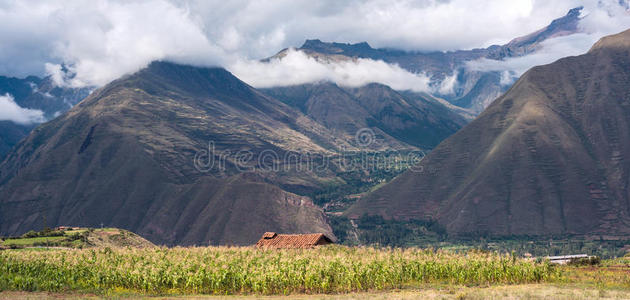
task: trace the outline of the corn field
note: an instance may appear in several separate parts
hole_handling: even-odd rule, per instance
[[[340,293],[357,291],[380,290],[430,283],[440,283],[474,285],[528,283],[549,281],[559,276],[559,271],[547,263],[528,261],[508,255],[472,251],[465,254],[419,249],[386,249],[328,246],[309,250],[259,250],[252,248],[207,247],[195,248],[104,249],[31,251],[0,251],[0,290],[45,291],[87,291],[100,293],[125,292],[148,294],[264,294],[319,293]]]

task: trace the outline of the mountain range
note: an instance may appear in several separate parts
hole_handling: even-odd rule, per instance
[[[165,244],[241,244],[251,242],[266,230],[287,231],[315,230],[330,233],[330,229],[320,208],[313,205],[309,199],[284,191],[256,174],[247,175],[236,169],[251,167],[237,162],[240,157],[227,155],[226,150],[247,150],[257,154],[263,150],[270,149],[282,154],[288,151],[324,152],[346,145],[323,127],[276,100],[265,96],[222,69],[197,68],[155,61],[146,69],[113,82],[94,92],[64,115],[38,127],[10,153],[0,168],[0,232],[14,234],[40,226],[45,221],[48,225],[71,224],[94,227],[101,223],[130,229],[154,241]],[[195,154],[205,150],[207,161],[217,159],[216,170],[200,170],[194,163]],[[219,166],[219,153],[226,153]],[[208,149],[209,141],[215,144],[213,149]]]
[[[421,145],[411,130],[436,128],[435,132],[426,131],[425,135],[433,137],[431,146],[458,130],[466,122],[443,106],[410,101],[387,87],[377,84],[354,90],[344,90],[332,84],[318,87],[324,94],[319,99],[315,92],[309,94],[307,114],[249,86],[222,68],[200,68],[164,62],[155,62],[143,70],[115,81],[95,91],[65,114],[38,127],[9,153],[0,167],[0,233],[15,234],[38,227],[44,222],[50,225],[71,224],[82,226],[97,226],[102,223],[131,230],[161,244],[249,244],[266,231],[291,232],[316,231],[333,235],[323,213],[305,194],[317,189],[325,183],[338,180],[336,173],[340,168],[333,164],[320,169],[308,168],[312,161],[302,161],[304,155],[321,158],[362,149],[353,132],[364,126],[373,126],[377,132],[375,138],[386,137],[377,150],[414,149]],[[332,101],[346,101],[343,115],[318,111],[335,106]],[[268,162],[274,172],[265,172]]]
[[[392,49],[372,49],[367,42],[355,44],[333,43],[325,43],[318,40],[307,40],[299,50],[319,59],[326,60],[352,59],[357,57],[374,59],[396,64],[414,73],[423,72],[430,74],[435,82],[440,82],[451,76],[455,76],[452,92],[444,93],[435,91],[430,94],[405,91],[398,92],[415,99],[420,99],[444,105],[469,120],[478,114],[493,100],[505,91],[510,85],[501,82],[502,73],[491,71],[473,71],[466,67],[466,63],[483,58],[500,60],[511,57],[527,55],[540,49],[541,43],[550,38],[572,34],[579,31],[578,24],[582,8],[578,7],[569,11],[567,15],[552,22],[549,26],[526,36],[515,39],[503,46],[492,46],[488,48],[447,52],[410,52]],[[0,76],[0,96],[10,94],[21,108],[43,111],[45,120],[49,120],[66,111],[88,95],[93,88],[76,88],[60,86],[54,82],[51,76],[43,78],[32,76],[20,79]],[[0,161],[4,158],[7,152],[29,133],[38,123],[20,124],[6,120],[0,120]],[[426,142],[414,144],[429,149],[435,146],[441,139],[443,128]],[[278,89],[279,95],[302,87],[268,88],[267,93],[276,94],[273,89]],[[461,118],[449,115],[453,123],[460,124]],[[280,58],[286,53],[286,48],[273,57]],[[318,84],[306,84],[303,88]],[[409,129],[411,125],[404,125]]]
[[[442,98],[457,106],[467,109],[475,115],[481,113],[492,101],[503,93],[510,87],[510,83],[501,82],[502,73],[497,71],[486,71],[474,70],[467,67],[467,63],[481,59],[499,60],[527,55],[533,53],[542,48],[542,42],[552,38],[569,35],[579,32],[580,14],[584,7],[577,7],[572,9],[564,16],[553,21],[546,27],[525,36],[516,38],[504,45],[494,45],[487,48],[441,52],[412,52],[393,49],[374,49],[367,42],[363,42],[355,44],[323,42],[317,39],[308,40],[300,47],[295,49],[324,62],[364,58],[378,60],[397,65],[413,73],[425,73],[431,76],[434,85],[438,85],[448,77],[455,76],[451,91],[445,92],[438,89],[432,92],[433,96]],[[274,56],[265,60],[280,59],[286,55],[289,49],[284,49]]]
[[[603,38],[585,55],[565,58],[551,64],[532,68],[521,77],[508,92],[492,103],[479,117],[435,148],[420,164],[357,202],[346,214],[354,218],[366,214],[402,220],[417,219],[438,221],[452,235],[535,236],[563,235],[626,236],[630,234],[630,86],[630,30]]]
[[[500,73],[467,70],[466,63],[481,58],[499,60],[534,53],[546,39],[578,32],[579,7],[541,30],[501,46],[462,51],[425,53],[371,48],[367,43],[345,44],[308,40],[299,50],[319,60],[376,59],[394,63],[412,72],[426,72],[439,81],[450,76],[457,77],[453,95],[398,91],[377,82],[353,88],[326,82],[260,89],[248,85],[223,68],[198,67],[159,61],[95,90],[58,87],[50,77],[0,78],[0,95],[9,93],[20,107],[41,111],[48,123],[21,125],[8,121],[0,122],[0,150],[6,153],[0,165],[0,235],[15,235],[48,226],[65,225],[97,227],[103,224],[135,231],[155,243],[168,245],[251,244],[267,231],[289,233],[322,232],[334,239],[333,228],[320,204],[341,202],[351,206],[341,214],[347,217],[380,216],[387,220],[435,222],[453,236],[538,236],[559,235],[624,236],[630,235],[630,164],[626,161],[630,151],[630,30],[601,40],[588,53],[530,69],[507,92]],[[346,160],[411,152],[431,152],[419,163],[387,183],[404,168],[352,170]],[[315,196],[331,196],[328,203],[314,203]],[[281,58],[285,50],[270,59]]]

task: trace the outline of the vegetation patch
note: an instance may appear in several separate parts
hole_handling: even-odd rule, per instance
[[[316,249],[265,251],[248,248],[209,247],[205,248],[155,248],[135,249],[131,248],[34,251],[0,251],[0,290],[41,291],[76,291],[106,293],[125,292],[148,294],[264,294],[322,293],[343,293],[361,291],[386,290],[428,284],[485,285],[547,282],[557,280],[561,275],[558,268],[547,263],[521,259],[514,256],[475,251],[460,254],[444,251],[413,249],[382,249],[360,247],[327,246]]]
[[[585,254],[606,259],[612,259],[622,257],[630,250],[630,240],[621,239],[607,240],[603,238],[565,235],[561,236],[501,236],[497,237],[483,236],[449,236],[443,226],[432,220],[387,220],[377,215],[364,215],[357,219],[351,220],[345,216],[329,215],[328,217],[335,236],[339,239],[338,243],[346,245],[369,245],[376,246],[433,248],[445,249],[458,252],[464,252],[472,250],[493,251],[505,253],[510,253],[520,256],[540,257],[579,254]],[[597,261],[583,260],[579,264],[597,264]]]
[[[46,229],[38,232],[34,231],[30,231],[19,237],[12,237],[0,239],[0,248],[9,248],[13,249],[22,248],[45,247],[68,248],[110,247],[123,247],[127,246],[136,247],[149,247],[154,245],[143,238],[135,234],[125,230],[114,228],[95,229],[91,228],[72,228],[70,229],[56,230]]]

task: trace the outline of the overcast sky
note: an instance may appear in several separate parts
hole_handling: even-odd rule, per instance
[[[0,75],[18,76],[54,74],[61,82],[60,63],[66,63],[77,75],[71,85],[102,85],[124,74],[136,71],[154,60],[161,59],[206,66],[223,66],[236,71],[245,69],[257,70],[262,74],[273,71],[281,77],[292,73],[285,69],[266,70],[255,61],[274,54],[283,48],[301,45],[305,39],[319,38],[324,41],[351,42],[367,41],[373,46],[425,51],[467,49],[505,43],[515,37],[530,33],[547,25],[551,20],[563,16],[571,8],[582,5],[589,16],[583,23],[587,32],[561,48],[542,53],[546,60],[559,58],[562,54],[583,51],[600,35],[613,33],[630,26],[628,12],[619,13],[618,0],[576,0],[556,1],[514,0],[478,1],[460,0],[380,1],[244,0],[217,1],[199,0],[182,1],[156,0],[119,1],[111,0],[54,0],[12,1],[0,1]],[[365,61],[359,66],[337,66],[331,70],[350,74],[374,67],[396,79],[387,83],[395,86],[398,79],[420,87],[427,82],[422,74],[413,79],[407,74],[399,74],[395,66],[385,66]],[[471,66],[478,68],[527,68],[537,61],[511,61],[509,66],[480,64]],[[305,67],[318,68],[297,54],[293,58]],[[265,85],[259,82],[249,82],[255,85]],[[332,72],[321,69],[321,73]]]

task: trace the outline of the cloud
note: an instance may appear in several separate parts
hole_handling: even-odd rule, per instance
[[[525,56],[509,58],[504,60],[493,60],[484,58],[468,62],[466,66],[470,71],[496,71],[501,72],[501,84],[508,85],[512,83],[531,67],[551,63],[563,57],[580,55],[587,52],[597,40],[604,36],[622,31],[630,28],[630,12],[626,9],[627,3],[612,1],[600,1],[596,3],[588,3],[583,10],[579,25],[581,33],[549,39],[541,43],[541,49],[531,54]]]
[[[426,75],[410,73],[398,66],[375,60],[363,59],[323,62],[311,57],[300,51],[289,49],[283,58],[275,58],[268,62],[263,62],[251,60],[240,60],[227,68],[241,79],[255,87],[262,88],[278,86],[286,86],[323,81],[331,81],[343,86],[356,87],[375,82],[383,83],[398,90],[429,91],[431,79]]]
[[[458,81],[457,82],[458,73],[456,70],[452,75],[448,76],[447,76],[437,85],[435,85],[433,92],[435,92],[440,95],[449,95],[454,94]]]
[[[580,23],[580,25],[584,31],[592,35],[602,36],[619,32],[628,29],[630,26],[630,1],[626,0],[602,0],[595,3],[588,2],[583,11],[583,18]]]
[[[182,4],[196,12],[205,25],[205,31],[211,40],[219,41],[225,48],[237,51],[245,49],[244,53],[251,57],[273,56],[275,50],[298,45],[308,38],[317,38],[328,41],[349,42],[367,41],[377,47],[388,47],[409,50],[454,50],[488,46],[494,43],[504,43],[515,37],[529,33],[547,25],[553,19],[563,15],[571,8],[577,6],[580,1],[488,0],[473,1],[463,0],[420,0],[416,1],[400,0],[396,1],[384,0],[350,1],[324,0],[320,1],[290,0],[262,1],[258,0],[240,1],[192,0]]]
[[[66,78],[66,74],[62,71],[62,66],[58,64],[46,63],[44,64],[46,75],[50,76],[50,77],[55,85],[60,86],[64,85]],[[33,92],[37,92],[36,88]]]
[[[0,95],[0,121],[11,121],[19,124],[26,125],[45,122],[44,113],[39,110],[23,108],[18,105],[10,94],[6,94],[3,96]]]
[[[512,77],[517,78],[533,66],[551,63],[563,57],[579,55],[585,53],[597,40],[597,36],[584,33],[579,33],[572,35],[554,38],[541,43],[541,49],[531,54],[525,56],[509,58],[504,60],[495,60],[483,58],[478,60],[467,62],[467,69],[474,71],[509,71]]]
[[[354,0],[348,1],[326,0],[319,1],[299,0],[97,0],[91,1],[71,0],[0,1],[0,71],[0,75],[20,76],[49,74],[69,86],[99,86],[121,76],[138,70],[154,60],[166,60],[203,66],[236,66],[245,62],[271,56],[281,49],[300,45],[306,38],[319,38],[326,41],[355,42],[368,41],[372,46],[424,51],[466,49],[504,43],[515,37],[537,30],[576,6],[585,5],[592,17],[585,26],[591,28],[601,26],[604,30],[588,31],[592,35],[606,33],[627,23],[617,21],[608,14],[618,0],[578,0],[556,1],[524,0],[505,1],[501,0],[416,0]],[[339,74],[346,72],[353,82],[365,72],[362,67],[369,65],[385,70],[403,81],[406,87],[412,78],[397,71],[395,66],[385,67],[380,63],[361,62],[356,66],[342,65],[332,68]],[[328,72],[324,78],[341,78]]]
[[[81,1],[13,1],[0,5],[0,39],[4,42],[0,46],[0,73],[21,76],[32,74],[51,74],[57,80],[63,79],[60,73],[62,63],[73,76],[64,82],[71,86],[102,85],[124,74],[138,70],[154,60],[163,59],[200,65],[220,65],[219,59],[227,56],[221,49],[209,41],[202,29],[203,25],[193,20],[190,11],[164,0],[146,1]]]

